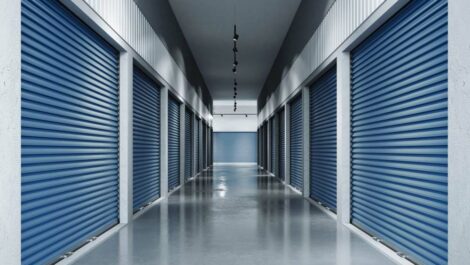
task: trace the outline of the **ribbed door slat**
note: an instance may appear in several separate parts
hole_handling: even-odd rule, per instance
[[[180,185],[180,121],[180,104],[177,100],[170,96],[168,100],[168,190],[170,191],[174,189]]]
[[[160,88],[155,82],[136,66],[134,66],[133,81],[133,178],[133,209],[136,211],[146,204],[160,197]]]
[[[336,75],[336,66],[324,73],[310,88],[310,113],[309,118],[310,122],[309,126],[310,140],[310,197],[322,203],[334,211],[336,210],[336,181],[337,177],[336,172]]]
[[[285,165],[286,153],[285,148],[286,150],[285,131],[286,133],[285,126],[285,110],[283,107],[283,109],[279,111],[278,118],[279,126],[278,124],[279,132],[279,160],[278,158],[279,164],[278,163],[279,172],[279,178],[283,180],[285,180]]]
[[[412,260],[420,264],[447,264],[447,220],[447,139],[448,135],[447,118],[447,0],[426,1],[422,0],[413,0],[361,44],[351,52],[352,82],[352,114],[351,119],[352,169],[352,222],[363,230],[382,239],[384,243],[405,254]]]
[[[289,137],[290,141],[290,184],[295,188],[301,191],[303,190],[303,124],[303,116],[302,99],[301,95],[295,98],[290,104],[290,133]]]
[[[192,112],[188,109],[186,109],[185,116],[185,179],[192,177],[192,173],[193,157],[192,152],[193,154],[193,133],[192,135],[193,129],[192,127],[193,123]]]
[[[119,139],[119,61],[118,52],[103,39],[57,1],[29,1],[23,0],[21,8],[22,60],[21,70],[22,86],[21,110],[22,192],[21,220],[22,244],[22,264],[49,264],[58,260],[62,255],[79,247],[92,237],[98,235],[118,223],[119,199],[118,189],[119,163],[118,149]]]

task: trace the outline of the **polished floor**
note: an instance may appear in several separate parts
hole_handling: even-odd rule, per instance
[[[74,265],[114,264],[157,265],[173,264],[208,265],[216,264],[265,265],[339,264],[384,265],[393,263],[364,241],[344,228],[337,228],[335,221],[296,193],[287,188],[275,178],[265,175],[254,166],[217,166],[190,182],[186,183],[183,187],[136,219],[132,225],[127,226],[79,259]]]

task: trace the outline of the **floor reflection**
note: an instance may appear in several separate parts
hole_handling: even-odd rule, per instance
[[[297,194],[284,186],[280,181],[253,166],[217,166],[187,183],[167,199],[156,205],[144,214],[77,261],[75,264],[198,264],[204,265],[219,264],[345,264],[393,264],[383,255],[343,227],[337,227],[335,221]]]

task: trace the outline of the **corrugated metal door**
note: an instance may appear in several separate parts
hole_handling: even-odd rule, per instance
[[[279,178],[283,180],[285,180],[285,164],[286,154],[285,127],[285,110],[283,107],[283,109],[279,111],[278,117],[279,125],[278,124],[279,131],[279,160],[278,158],[279,164],[278,163],[279,172]]]
[[[447,198],[447,139],[448,135],[447,92],[448,83],[447,70],[447,1],[439,0],[432,1],[418,0],[412,1],[355,49],[351,52],[352,74],[352,222],[356,225],[420,264],[447,264],[447,237],[448,232]]]
[[[180,104],[177,100],[170,96],[168,102],[168,190],[170,191],[174,189],[180,185]]]
[[[207,168],[209,164],[209,152],[210,146],[209,146],[210,144],[209,139],[210,141],[209,136],[209,127],[206,123],[206,136],[205,134],[206,142],[206,160],[205,167]]]
[[[261,127],[258,127],[258,165],[261,166]]]
[[[261,149],[262,165],[263,169],[266,169],[265,162],[265,129],[264,122],[261,127],[261,143],[262,151]]]
[[[259,129],[259,141],[260,139],[259,145],[260,150],[259,148],[260,163],[260,166],[263,167],[263,129],[262,124]]]
[[[270,140],[271,152],[270,150],[271,156],[271,160],[270,158],[271,163],[270,170],[273,174],[277,175],[276,169],[275,164],[276,166],[275,160],[276,162],[277,150],[275,134],[275,117],[273,116],[270,121]]]
[[[192,133],[194,129],[192,127],[193,121],[192,112],[188,109],[186,109],[185,116],[185,179],[189,179],[193,174],[192,170],[193,160],[193,133]]]
[[[209,158],[209,166],[212,166],[213,164],[213,130],[211,126],[209,132],[210,141]]]
[[[264,124],[263,128],[264,134],[264,151],[263,149],[264,155],[264,169],[268,170],[268,125],[267,120]]]
[[[196,117],[195,120],[195,125],[196,143],[195,141],[196,147],[195,159],[196,167],[196,174],[200,172],[201,171],[200,158],[201,151],[200,150],[200,128],[200,119]]]
[[[133,83],[133,205],[134,211],[160,196],[160,90],[159,86],[136,66],[134,66]]]
[[[206,121],[203,121],[202,126],[202,161],[203,165],[202,169],[204,170],[206,168],[207,160],[207,128],[205,122]]]
[[[291,186],[301,191],[303,190],[303,123],[302,96],[300,95],[295,98],[290,104],[290,137],[289,135],[290,143],[290,182]]]
[[[119,167],[118,152],[119,118],[119,55],[117,51],[57,1],[22,1],[21,54],[22,59],[21,72],[22,83],[21,114],[22,160],[21,193],[21,250],[22,264],[48,264],[54,262],[62,255],[79,247],[92,237],[98,235],[118,223],[119,197],[118,191]]]
[[[336,65],[314,83],[310,89],[310,107],[309,123],[310,143],[310,197],[320,202],[334,211],[336,210],[336,123]]]

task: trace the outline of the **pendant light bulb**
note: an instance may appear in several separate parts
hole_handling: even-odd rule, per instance
[[[234,31],[233,40],[234,42],[238,41],[239,37],[239,35],[237,33],[236,25],[234,25]]]

